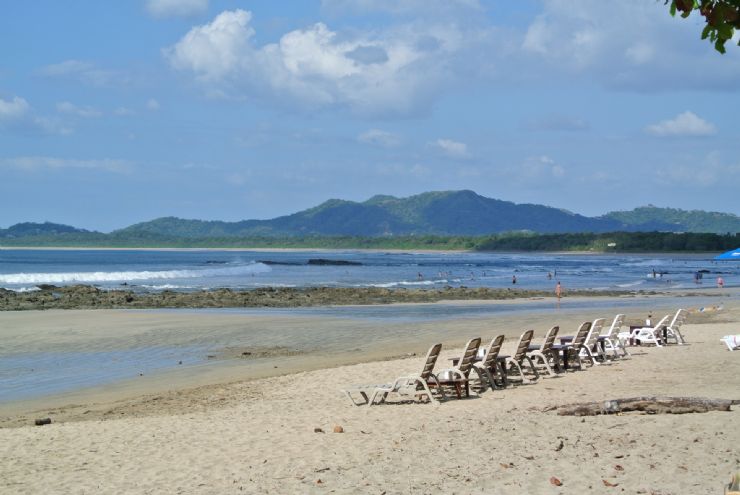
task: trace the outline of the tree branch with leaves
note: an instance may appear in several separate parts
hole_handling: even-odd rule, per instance
[[[670,4],[670,12],[673,17],[679,11],[682,18],[687,18],[694,10],[705,18],[706,25],[703,29],[701,39],[707,39],[713,43],[716,50],[721,53],[726,53],[725,45],[727,41],[732,39],[736,30],[740,30],[740,0],[665,0],[666,5]],[[740,39],[737,44],[740,46]]]

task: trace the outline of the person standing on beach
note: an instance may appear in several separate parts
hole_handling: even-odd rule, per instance
[[[561,298],[562,292],[562,286],[559,280],[556,285],[555,292],[556,296],[558,300]]]

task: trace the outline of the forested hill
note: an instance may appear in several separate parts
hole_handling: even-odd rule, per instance
[[[85,242],[152,245],[160,241],[171,244],[173,240],[195,240],[241,238],[347,237],[460,236],[485,236],[506,232],[522,232],[546,234],[562,233],[647,232],[740,233],[740,217],[734,214],[699,211],[690,211],[650,206],[638,208],[631,211],[614,212],[598,217],[588,217],[552,207],[533,204],[520,204],[483,197],[471,191],[426,192],[406,198],[376,195],[363,203],[333,199],[312,208],[289,215],[267,220],[246,220],[235,222],[192,220],[167,217],[137,224],[106,234],[50,223],[38,224],[24,223],[0,230],[0,241],[19,245],[23,239],[44,239],[45,244],[52,245],[54,239]]]

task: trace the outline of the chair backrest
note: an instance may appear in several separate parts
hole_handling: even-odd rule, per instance
[[[653,330],[657,330],[668,324],[668,320],[670,319],[670,315],[666,315],[660,320],[659,320],[657,324],[650,328],[653,328]]]
[[[546,333],[543,344],[540,350],[544,355],[550,352],[554,343],[556,338],[559,331],[559,326],[554,326]]]
[[[438,357],[441,351],[442,345],[439,343],[432,346],[429,350],[427,354],[425,363],[420,377],[425,380],[430,376],[436,363]]]
[[[499,335],[492,340],[487,350],[483,364],[484,367],[490,369],[494,368],[495,363],[505,338],[505,335]]]
[[[458,370],[466,377],[467,377],[471,369],[477,354],[478,349],[480,345],[481,339],[480,337],[469,340],[467,344],[464,352],[457,367]]]
[[[534,334],[534,330],[526,330],[521,336],[514,355],[513,359],[518,362],[520,361],[525,357]]]
[[[679,329],[684,322],[688,315],[688,312],[684,309],[679,309],[676,313],[668,327],[672,329]]]
[[[584,345],[590,349],[596,338],[599,335],[605,321],[605,318],[598,318],[593,321],[590,329],[587,333],[586,340],[585,338]]]
[[[602,332],[602,336],[609,337],[619,332],[624,323],[625,315],[623,314],[617,314],[608,330],[606,332]]]
[[[580,352],[580,349],[584,344],[591,328],[592,322],[586,321],[581,324],[572,342],[573,349]]]

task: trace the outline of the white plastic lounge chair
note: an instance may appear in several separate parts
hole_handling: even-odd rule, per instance
[[[575,336],[568,342],[553,345],[553,351],[560,354],[565,370],[572,368],[573,361],[577,361],[577,366],[579,370],[583,370],[582,361],[580,355],[580,351],[583,346],[586,339],[591,328],[592,322],[586,321],[581,324]],[[561,337],[561,340],[567,339],[571,337]],[[568,364],[570,361],[570,367]]]
[[[432,372],[442,348],[442,344],[435,344],[428,351],[421,374],[398,377],[392,384],[352,386],[342,390],[354,405],[370,405],[382,403],[390,393],[396,393],[402,396],[422,397],[426,395],[432,403],[438,404],[429,387],[436,386],[444,400],[444,393],[437,378]],[[359,394],[364,401],[358,401],[352,394]]]
[[[484,376],[493,391],[497,386],[495,379],[496,375],[501,376],[501,388],[505,387],[507,383],[505,374],[501,368],[498,359],[501,347],[505,339],[505,335],[499,335],[492,340],[484,353],[482,361],[476,362],[472,365],[479,371],[479,375]]]
[[[605,356],[601,348],[598,343],[598,337],[604,324],[605,320],[604,318],[599,318],[594,320],[583,344],[580,349],[579,354],[580,358],[587,358],[592,366],[599,365],[598,358],[605,362]]]
[[[719,339],[724,343],[725,343],[730,351],[740,350],[740,335],[728,335]]]
[[[527,330],[521,335],[513,356],[499,356],[499,360],[504,362],[502,368],[509,381],[509,375],[515,372],[519,375],[518,381],[523,384],[532,383],[539,378],[539,373],[531,359],[527,354],[534,332],[533,330]],[[526,361],[534,376],[534,379],[530,379],[525,376],[522,364]]]
[[[685,341],[680,331],[680,328],[686,319],[688,315],[687,310],[683,309],[679,309],[676,313],[671,321],[667,326],[666,331],[666,341],[669,339],[674,339],[678,345],[683,345]]]
[[[437,383],[429,383],[430,386],[438,387],[440,391],[445,386],[451,386],[455,388],[458,398],[462,398],[462,388],[464,385],[465,391],[465,395],[469,396],[470,391],[468,378],[471,370],[475,369],[482,384],[485,379],[478,368],[473,366],[473,364],[477,356],[481,338],[477,337],[469,340],[465,347],[462,357],[458,360],[457,364],[450,368],[439,370],[436,374]]]
[[[623,343],[618,337],[620,330],[623,325],[625,316],[624,314],[617,314],[608,330],[601,333],[598,337],[598,342],[602,349],[604,355],[608,357],[610,352],[613,358],[624,358],[630,356],[630,355]]]
[[[667,324],[670,318],[670,315],[666,315],[660,319],[656,325],[652,327],[645,327],[633,330],[630,339],[638,342],[642,345],[647,344],[653,344],[657,347],[662,347],[665,343],[663,336],[663,329]]]
[[[553,346],[559,330],[559,326],[553,326],[546,334],[542,345],[532,345],[530,344],[527,356],[531,359],[535,366],[542,365],[551,377],[556,375],[552,368],[560,369],[558,354],[553,351]],[[550,366],[550,361],[553,361],[553,367]]]

